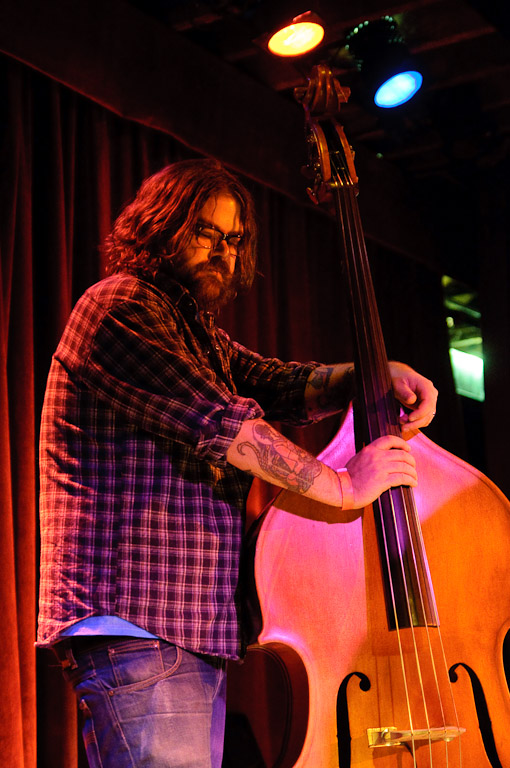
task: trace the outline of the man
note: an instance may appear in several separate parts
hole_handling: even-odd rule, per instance
[[[248,351],[215,326],[213,312],[253,282],[256,237],[252,200],[239,181],[215,162],[197,160],[173,164],[147,180],[117,220],[106,244],[112,275],[88,290],[74,308],[52,362],[43,410],[41,436],[41,585],[38,645],[53,646],[76,693],[84,718],[84,735],[90,767],[220,768],[225,710],[225,662],[243,655],[242,597],[239,568],[245,501],[253,475],[305,495],[343,509],[365,506],[391,485],[417,485],[415,463],[406,442],[398,437],[382,437],[353,457],[341,473],[329,468],[277,432],[265,419],[303,425],[347,406],[351,395],[352,366],[285,363]],[[390,364],[396,398],[412,409],[408,422],[420,428],[433,418],[437,393],[430,381],[400,363]]]

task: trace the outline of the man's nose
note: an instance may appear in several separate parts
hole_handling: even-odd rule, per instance
[[[224,238],[210,251],[211,255],[213,254],[217,255],[221,255],[226,258],[229,254],[229,247],[227,242]]]

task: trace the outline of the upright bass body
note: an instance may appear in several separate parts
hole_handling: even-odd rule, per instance
[[[450,739],[416,738],[413,751],[408,743],[383,745],[386,730],[420,733],[423,722],[409,722],[409,710],[424,718],[419,702],[424,695],[431,700],[428,714],[430,729],[445,721],[437,710],[435,672],[424,662],[420,675],[412,666],[416,643],[427,661],[429,642],[437,658],[437,676],[443,678],[443,650],[435,628],[418,628],[412,641],[405,637],[401,649],[385,617],[380,563],[371,508],[351,513],[348,522],[332,522],[334,510],[285,491],[267,512],[258,536],[255,560],[255,574],[263,621],[259,642],[261,647],[278,647],[282,658],[297,655],[303,663],[308,685],[308,700],[292,702],[288,708],[295,720],[308,723],[299,735],[303,744],[295,768],[337,768],[358,767],[403,768],[410,766],[441,768],[505,768],[510,765],[510,700],[503,662],[503,642],[510,625],[510,503],[485,476],[418,433],[411,441],[421,483],[415,491],[436,596],[444,656],[452,679],[453,704],[449,691],[441,692],[447,725],[460,726],[462,733]],[[335,468],[343,467],[354,451],[351,414],[320,458]],[[407,691],[402,675],[402,654],[411,657]],[[307,710],[307,719],[300,710],[303,703]]]
[[[274,747],[272,723],[263,719],[275,696],[265,690],[265,674],[254,672],[253,682],[260,694],[244,704],[268,768],[510,768],[510,700],[503,659],[503,645],[510,626],[510,503],[485,476],[418,433],[410,439],[420,481],[416,490],[404,487],[387,490],[368,509],[343,512],[288,492],[281,493],[259,527],[255,558],[255,578],[263,622],[255,654],[260,660],[263,648],[281,660],[290,701],[280,706],[285,715],[283,746]],[[344,467],[356,448],[385,435],[401,434],[356,198],[357,180],[349,145],[334,118],[348,94],[322,65],[300,96],[306,111],[313,199],[334,204],[351,311],[358,410],[355,431],[351,411],[338,435],[319,458],[336,470]]]

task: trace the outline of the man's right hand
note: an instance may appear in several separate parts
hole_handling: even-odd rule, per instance
[[[385,436],[375,440],[350,459],[346,466],[352,482],[354,499],[353,509],[361,508],[371,503],[389,488],[401,485],[415,487],[417,483],[416,463],[408,443],[400,437],[394,436]]]

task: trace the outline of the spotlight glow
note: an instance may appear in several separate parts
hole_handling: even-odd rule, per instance
[[[281,56],[296,56],[307,52],[319,45],[324,36],[324,30],[322,26],[314,22],[300,22],[288,26],[275,33],[268,42],[268,48],[273,54]]]
[[[422,75],[416,71],[407,71],[395,75],[382,84],[377,90],[374,99],[376,105],[382,108],[392,108],[400,105],[406,102],[412,98],[422,85],[423,79]]]

